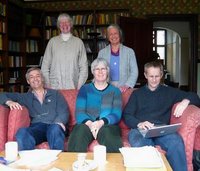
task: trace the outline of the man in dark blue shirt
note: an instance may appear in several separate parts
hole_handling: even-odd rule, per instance
[[[187,171],[187,166],[185,150],[184,144],[181,136],[177,133],[170,134],[158,137],[150,138],[144,138],[140,133],[137,128],[143,129],[147,129],[151,128],[156,124],[170,124],[171,110],[173,106],[176,102],[180,102],[177,106],[174,113],[175,117],[180,117],[188,105],[192,104],[200,106],[200,100],[197,94],[190,92],[186,92],[170,87],[160,84],[163,73],[163,66],[158,62],[155,61],[145,64],[144,71],[145,78],[147,79],[147,83],[148,84],[133,92],[123,112],[123,117],[128,127],[132,128],[129,134],[129,141],[132,147],[139,147],[149,145],[153,146],[158,145],[167,152],[166,156],[171,166],[174,171]]]

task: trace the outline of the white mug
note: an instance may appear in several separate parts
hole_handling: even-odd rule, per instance
[[[17,142],[13,141],[9,141],[11,142],[7,142],[5,145],[5,159],[9,161],[15,161],[17,159],[18,155],[18,146]]]
[[[94,160],[98,165],[102,165],[106,163],[106,146],[102,145],[97,145],[95,146],[94,147],[94,151],[93,156],[94,154]]]

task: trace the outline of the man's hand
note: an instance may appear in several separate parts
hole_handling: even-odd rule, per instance
[[[149,129],[153,127],[154,125],[155,124],[148,122],[150,121],[143,121],[145,122],[140,122],[137,126],[138,128],[146,130],[147,129]]]
[[[8,101],[7,100],[5,104],[12,110],[14,109],[18,109],[22,110],[22,107],[19,103],[9,100]]]
[[[185,109],[186,109],[190,102],[188,99],[183,99],[176,107],[174,112],[174,116],[176,117],[180,117],[183,113]]]

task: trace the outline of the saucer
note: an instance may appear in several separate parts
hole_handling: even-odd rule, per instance
[[[95,169],[97,167],[97,163],[93,160],[85,160],[85,162],[84,166],[80,169],[78,167],[78,161],[75,161],[72,165],[73,171],[81,171],[79,170],[84,171],[89,171]]]

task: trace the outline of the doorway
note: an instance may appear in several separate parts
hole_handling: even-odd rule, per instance
[[[179,41],[177,45],[181,45],[180,47],[180,51],[177,50],[175,54],[176,54],[176,59],[179,65],[177,70],[177,65],[173,65],[172,67],[177,71],[175,72],[179,72],[178,76],[176,77],[180,82],[180,84],[184,84],[188,83],[188,90],[196,92],[197,90],[197,53],[198,33],[197,35],[198,25],[198,16],[194,14],[190,14],[186,15],[178,14],[173,15],[169,14],[171,15],[149,15],[148,18],[149,19],[153,22],[153,26],[156,27],[162,27],[173,31],[177,33],[177,40],[175,41]],[[180,39],[178,38],[180,35]]]

